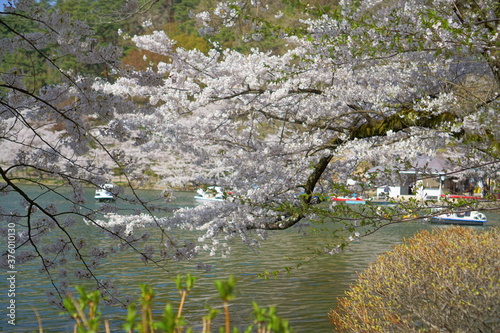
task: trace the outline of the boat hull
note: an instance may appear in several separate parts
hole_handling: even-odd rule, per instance
[[[445,195],[443,194],[439,196],[443,198],[458,199],[471,199],[475,200],[480,199],[479,197],[475,196],[456,195]]]
[[[114,202],[117,200],[113,197],[100,197],[96,196],[95,199],[98,202],[104,203],[109,202]]]
[[[346,204],[357,205],[362,204],[366,204],[366,201],[362,200],[349,200],[345,201]]]
[[[193,196],[195,200],[208,201],[224,201],[224,198],[220,197],[204,197],[200,195]]]
[[[432,218],[430,222],[436,224],[443,224],[464,225],[484,225],[488,221],[474,220],[459,219],[445,218]]]

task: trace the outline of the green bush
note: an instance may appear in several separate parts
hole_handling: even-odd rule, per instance
[[[431,231],[424,231],[396,246],[394,250],[383,255],[364,272],[360,275],[357,283],[339,300],[337,308],[329,313],[329,318],[339,332],[500,332],[500,227],[479,231],[473,228],[453,227]]]
[[[188,296],[197,279],[189,274],[185,277],[178,275],[175,281],[180,297],[180,302],[176,311],[170,303],[166,304],[161,318],[154,318],[152,310],[154,295],[153,289],[147,285],[140,285],[141,291],[141,296],[139,300],[139,308],[134,302],[129,306],[127,315],[121,325],[125,333],[184,333],[193,332],[192,328],[188,327],[182,313]],[[75,321],[74,328],[74,333],[87,333],[110,332],[110,322],[102,318],[99,306],[101,296],[99,291],[88,292],[82,287],[76,287],[80,297],[71,296],[64,299],[64,306]],[[288,321],[282,319],[277,315],[275,307],[261,308],[253,301],[253,323],[247,326],[244,332],[271,333],[291,333],[294,331],[289,326]],[[240,332],[237,327],[232,327],[230,318],[229,301],[235,298],[234,292],[236,281],[231,275],[227,280],[216,280],[215,284],[223,303],[224,315],[224,326],[216,330],[223,333],[236,333]],[[203,326],[202,333],[212,333],[212,321],[220,311],[208,307],[208,314],[200,319]],[[38,330],[43,333],[43,327]]]

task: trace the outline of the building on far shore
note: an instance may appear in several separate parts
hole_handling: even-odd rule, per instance
[[[386,198],[397,199],[405,196],[414,195],[417,199],[432,200],[436,200],[445,195],[453,195],[483,197],[489,190],[489,182],[480,171],[472,170],[456,171],[456,167],[446,160],[438,157],[430,158],[427,156],[420,156],[410,165],[402,166],[391,169],[398,174],[399,183],[388,183],[376,188],[376,194],[377,198]],[[368,170],[368,173],[383,172],[387,169],[381,166],[377,166]]]

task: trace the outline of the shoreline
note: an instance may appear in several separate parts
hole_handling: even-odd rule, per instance
[[[59,179],[49,178],[43,179],[27,178],[22,179],[16,179],[11,182],[15,184],[32,185],[57,186],[63,186],[68,184],[64,181]],[[148,190],[161,190],[159,191],[166,189],[160,184],[151,182],[146,184],[140,185],[136,183],[129,183],[124,181],[116,180],[118,181],[113,180],[111,183],[118,186],[127,187],[131,187],[135,189]],[[173,187],[169,189],[177,191],[195,191],[197,187],[193,186],[187,186],[183,187]],[[83,183],[82,186],[86,188],[92,188],[96,186]]]

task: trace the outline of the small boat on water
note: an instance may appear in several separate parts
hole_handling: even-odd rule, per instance
[[[471,225],[483,225],[488,222],[486,217],[484,214],[477,211],[468,211],[466,212],[457,212],[442,214],[432,217],[430,221],[431,223],[446,224]]]
[[[470,199],[477,200],[481,198],[476,196],[460,195],[448,195],[442,194],[439,196],[443,198],[458,199]]]
[[[332,201],[343,202],[347,204],[366,204],[366,200],[360,197],[334,197],[333,196]]]
[[[106,183],[96,189],[95,196],[95,200],[99,202],[114,202],[116,199],[115,195],[112,192],[114,185],[109,183]]]
[[[205,189],[201,188],[197,190],[197,195],[194,196],[194,199],[198,200],[211,201],[225,201],[224,194],[222,187],[216,186],[210,186]]]

